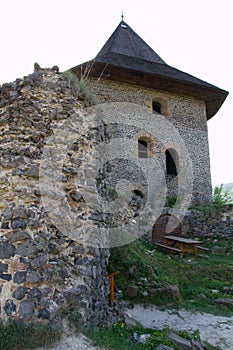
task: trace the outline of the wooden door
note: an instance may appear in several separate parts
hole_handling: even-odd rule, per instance
[[[181,225],[176,217],[169,214],[163,214],[158,218],[153,227],[152,232],[152,242],[164,242],[163,236],[168,234],[172,235],[181,236]],[[172,230],[173,231],[169,232],[168,233],[169,230],[169,226]]]

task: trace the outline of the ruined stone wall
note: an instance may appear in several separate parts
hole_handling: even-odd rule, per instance
[[[81,162],[91,162],[91,155],[86,161],[83,154],[88,154],[96,142],[96,129],[92,128],[91,119],[87,122],[81,112],[85,106],[85,100],[78,90],[72,89],[69,80],[57,72],[57,67],[51,70],[37,68],[36,72],[9,84],[4,84],[0,89],[0,262],[0,285],[1,319],[18,318],[28,321],[36,319],[51,320],[71,306],[75,307],[80,316],[80,323],[84,325],[91,322],[96,324],[108,311],[109,279],[107,275],[108,249],[100,248],[96,245],[85,244],[85,230],[90,230],[93,239],[97,238],[93,229],[92,212],[85,201],[77,183],[78,172]],[[59,153],[69,142],[69,135],[56,134],[57,130],[64,130],[63,121],[67,121],[71,131],[77,134],[77,139],[73,138],[65,152],[65,156]],[[81,172],[82,181],[87,196],[92,194],[93,184],[86,183],[85,174]],[[46,160],[49,168],[44,181],[41,182],[41,171],[42,161],[46,170]],[[51,165],[61,162],[61,169],[56,179],[56,170]],[[46,146],[48,154],[43,154]],[[90,164],[88,170],[93,171]],[[60,186],[56,189],[56,183]]]
[[[187,236],[204,237],[224,238],[229,239],[233,239],[233,210],[232,205],[228,205],[221,209],[212,207],[209,211],[203,211],[193,209],[188,211],[187,212],[182,223],[182,233]]]
[[[152,101],[160,101],[163,114],[167,119],[175,127],[186,146],[192,164],[193,178],[193,203],[197,202],[204,204],[211,202],[212,198],[212,191],[210,169],[209,150],[207,129],[206,110],[204,101],[191,97],[152,89],[109,80],[105,80],[90,78],[85,83],[95,95],[99,103],[114,102],[127,102],[148,107],[148,111],[151,111],[151,122],[157,117],[152,111]],[[157,144],[157,148],[161,148],[157,155],[161,158],[165,171],[165,150],[161,151],[163,146],[159,144],[155,138]],[[176,142],[171,136],[170,147],[176,149]],[[128,138],[130,134],[135,135],[135,131],[132,124],[132,131],[128,133]],[[170,191],[172,196],[176,192],[174,188]],[[125,110],[126,115],[132,112]],[[143,127],[143,119],[142,121],[142,129]],[[172,187],[169,184],[168,188]]]

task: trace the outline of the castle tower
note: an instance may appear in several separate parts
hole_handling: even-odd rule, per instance
[[[98,103],[125,102],[145,106],[151,113],[151,120],[156,120],[160,114],[176,129],[185,145],[191,165],[192,171],[192,202],[204,204],[211,202],[212,193],[207,126],[207,121],[215,115],[223,103],[228,94],[226,91],[170,66],[132,30],[126,22],[122,21],[93,60],[86,62],[71,69],[81,80],[85,80],[86,84],[97,99]],[[137,154],[139,158],[147,157],[147,149],[152,150],[161,161],[166,177],[168,192],[167,196],[175,196],[179,195],[177,190],[179,174],[186,166],[173,135],[168,136],[166,141],[161,140],[155,135],[151,138],[142,132],[138,134],[138,148],[142,150]],[[131,135],[134,140],[136,135]]]

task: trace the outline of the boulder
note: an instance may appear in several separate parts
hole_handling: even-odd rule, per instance
[[[138,293],[138,287],[136,286],[128,286],[126,290],[127,295],[130,297],[136,297]]]
[[[178,285],[170,285],[166,288],[168,297],[169,298],[175,301],[180,301],[181,299],[180,291]]]
[[[226,306],[233,305],[233,299],[227,298],[219,298],[215,300],[216,303],[221,304]]]

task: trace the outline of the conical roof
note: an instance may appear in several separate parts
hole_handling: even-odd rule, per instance
[[[97,55],[96,59],[103,57],[111,53],[114,54],[118,54],[136,58],[156,63],[165,64],[165,63],[157,53],[155,53],[153,49],[143,40],[130,28],[126,22],[121,21],[116,29],[100,51]]]
[[[91,77],[114,80],[138,85],[195,97],[204,100],[206,104],[207,118],[209,119],[217,113],[227,96],[228,92],[217,87],[169,65],[143,40],[134,32],[126,22],[121,21],[113,33],[93,60],[86,62],[70,69],[82,79],[84,73]]]

